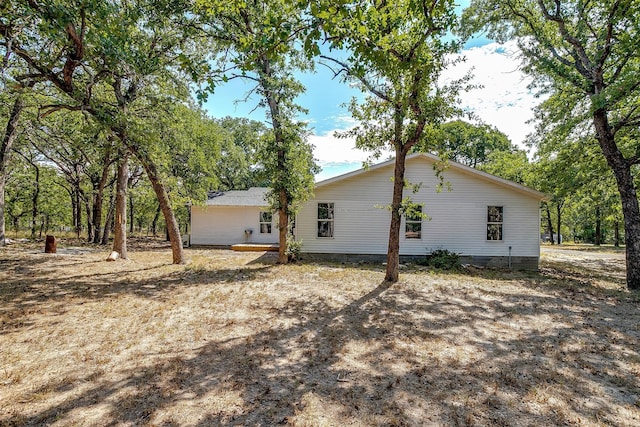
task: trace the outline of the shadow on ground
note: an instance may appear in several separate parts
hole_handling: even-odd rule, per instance
[[[0,413],[0,425],[45,425],[59,423],[100,406],[108,408],[97,425],[177,425],[220,426],[293,424],[298,425],[513,425],[622,424],[640,421],[640,312],[632,300],[589,287],[594,271],[571,277],[557,266],[538,274],[483,271],[468,275],[410,270],[398,284],[379,282],[379,267],[313,263],[297,266],[302,271],[321,271],[325,268],[370,270],[372,278],[362,284],[358,296],[340,291],[341,282],[317,283],[329,287],[326,297],[296,292],[295,282],[275,281],[271,255],[237,266],[223,269],[192,266],[138,280],[121,281],[117,273],[88,274],[73,273],[52,285],[49,293],[33,294],[44,279],[19,261],[3,260],[0,264],[21,275],[19,280],[1,286],[3,307],[35,305],[48,298],[100,299],[115,293],[129,293],[145,298],[159,298],[184,286],[211,287],[223,284],[273,280],[265,286],[290,286],[290,296],[280,304],[259,303],[271,313],[268,319],[257,320],[254,333],[218,339],[213,330],[202,345],[190,352],[170,354],[153,363],[121,371],[117,382],[104,373],[90,374],[71,382],[56,378],[32,393],[55,390],[68,396],[32,413]],[[331,302],[331,286],[344,297],[344,305]],[[161,266],[139,267],[133,273],[147,275]]]

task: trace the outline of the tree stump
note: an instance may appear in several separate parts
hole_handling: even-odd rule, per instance
[[[56,253],[57,251],[57,245],[56,241],[55,236],[51,235],[47,235],[46,237],[45,244],[45,253]]]

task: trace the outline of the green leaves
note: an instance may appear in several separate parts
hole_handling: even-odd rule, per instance
[[[445,56],[452,48],[439,40],[453,25],[452,1],[435,1],[428,10],[422,2],[400,1],[371,6],[368,2],[356,2],[334,6],[321,2],[317,9],[334,47],[346,49],[350,57],[344,62],[329,57],[327,61],[337,63],[352,81],[359,83],[363,90],[370,94],[364,103],[353,102],[350,106],[350,112],[361,123],[351,136],[356,136],[358,145],[374,151],[390,142],[396,149],[409,148],[421,140],[427,123],[436,123],[453,113],[447,98],[452,88],[436,88],[439,75],[446,61]],[[330,18],[320,12],[333,7],[335,11]]]
[[[509,152],[514,148],[506,135],[491,126],[485,125],[474,125],[461,120],[457,120],[441,125],[438,133],[425,141],[426,145],[420,144],[415,148],[419,151],[436,151],[439,156],[473,167],[479,166],[487,162],[492,152]]]

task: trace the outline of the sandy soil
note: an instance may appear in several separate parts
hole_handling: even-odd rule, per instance
[[[544,248],[540,273],[524,273],[474,269],[459,273],[435,272],[419,266],[407,266],[398,284],[386,285],[380,265],[352,263],[299,263],[288,266],[275,265],[272,254],[189,249],[189,264],[174,267],[168,249],[161,243],[132,245],[130,261],[104,262],[107,251],[61,241],[57,255],[42,254],[38,246],[14,245],[0,250],[0,425],[113,426],[307,425],[311,426],[374,425],[607,425],[640,426],[640,294],[624,291],[624,259],[619,255]]]

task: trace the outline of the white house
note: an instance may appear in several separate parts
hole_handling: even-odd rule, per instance
[[[420,206],[427,219],[417,215],[402,218],[400,242],[400,257],[422,257],[436,249],[446,249],[462,255],[465,261],[476,264],[531,269],[538,268],[540,218],[539,205],[545,194],[454,162],[449,162],[448,167],[442,174],[443,182],[436,176],[434,168],[440,159],[430,154],[413,154],[407,157],[405,177],[412,184],[422,184],[415,194],[407,187],[404,195]],[[294,232],[296,239],[302,240],[302,251],[310,258],[384,259],[387,252],[390,214],[386,207],[392,200],[394,159],[317,183],[314,196],[303,205],[296,218]],[[266,189],[251,189],[246,192],[229,192],[209,200],[205,208],[193,208],[192,243],[226,245],[247,241],[260,242],[278,242],[274,221],[271,234],[256,233],[260,226],[258,222],[266,208],[255,200],[250,204],[230,201],[243,193],[248,197]],[[244,229],[254,229],[253,235],[245,236]]]
[[[273,244],[278,242],[277,215],[270,212],[265,198],[268,188],[254,188],[244,191],[210,192],[205,206],[191,206],[191,245],[229,246],[234,244],[245,243]]]

